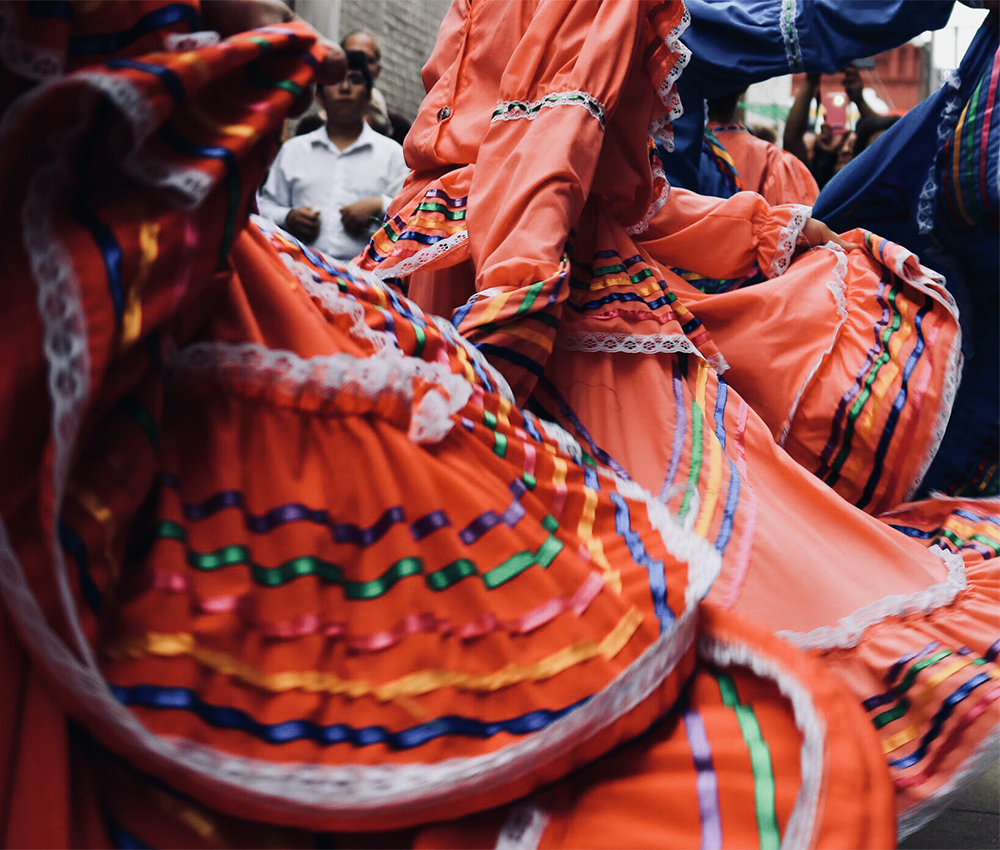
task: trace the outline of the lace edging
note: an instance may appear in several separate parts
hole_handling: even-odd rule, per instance
[[[557,347],[564,350],[598,353],[656,354],[669,353],[680,353],[695,354],[700,358],[705,359],[688,337],[681,334],[638,334],[602,332],[581,332],[567,332],[557,336],[556,343]]]
[[[798,12],[796,0],[782,0],[779,25],[784,45],[787,64],[790,73],[799,73],[804,70],[804,66],[796,21]]]
[[[767,274],[768,279],[779,276],[787,270],[791,262],[792,257],[798,245],[800,236],[811,215],[812,207],[794,203],[791,215],[788,221],[779,232],[775,254]]]
[[[387,269],[379,268],[371,272],[379,279],[406,277],[426,265],[438,259],[458,246],[468,241],[468,232],[463,230],[418,251],[395,266]]]
[[[803,739],[800,752],[801,784],[794,807],[781,840],[781,848],[802,848],[812,846],[824,773],[824,751],[826,740],[826,725],[818,713],[809,691],[801,682],[774,662],[742,644],[722,642],[709,636],[702,636],[698,642],[699,654],[722,666],[736,665],[746,667],[762,678],[770,679],[791,703],[796,726],[802,734]]]
[[[651,173],[654,187],[657,178],[663,179],[664,185],[658,196],[654,198],[641,221],[626,228],[626,233],[631,236],[638,235],[646,231],[652,219],[667,202],[669,198],[670,186],[658,157],[654,155],[651,164]]]
[[[917,220],[918,230],[921,235],[929,234],[933,230],[935,221],[935,204],[939,187],[935,179],[937,163],[935,155],[929,167],[928,173],[918,198]],[[961,112],[962,104],[960,93],[961,80],[958,73],[954,72],[947,77],[945,85],[951,87],[953,92],[942,110],[937,129],[938,146],[944,145],[954,132]]]
[[[606,125],[606,107],[599,100],[589,93],[581,90],[571,90],[551,93],[535,101],[505,101],[498,104],[491,117],[491,124],[501,121],[508,121],[521,119],[532,120],[538,116],[543,108],[551,108],[561,106],[575,106],[586,109],[598,122],[603,130]]]
[[[964,561],[961,555],[933,546],[932,551],[946,563],[948,571],[945,581],[909,595],[895,594],[884,597],[857,610],[843,618],[835,626],[823,626],[806,633],[799,633],[787,630],[779,631],[776,635],[806,651],[852,648],[858,644],[867,629],[891,617],[901,617],[911,613],[928,613],[953,603],[959,593],[967,588],[968,584]]]
[[[834,329],[829,346],[823,351],[806,378],[795,397],[783,424],[777,440],[779,446],[784,446],[787,440],[796,414],[803,397],[810,386],[816,374],[826,360],[831,354],[839,336],[841,330],[848,317],[845,294],[846,290],[845,280],[847,268],[847,255],[836,243],[830,242],[822,247],[832,251],[837,259],[832,278],[825,284],[833,297],[839,320]]]
[[[212,342],[192,344],[168,358],[167,365],[171,372],[202,374],[217,378],[235,373],[244,381],[260,387],[280,387],[296,394],[308,390],[329,399],[344,391],[352,391],[374,400],[386,395],[393,395],[412,405],[416,396],[415,381],[420,380],[431,384],[436,388],[425,393],[412,410],[408,434],[413,443],[436,444],[447,436],[456,421],[453,417],[465,406],[472,394],[472,386],[462,377],[441,364],[403,355],[395,347],[386,347],[370,357],[356,357],[345,353],[303,358],[290,351],[272,349],[253,343],[236,344]]]

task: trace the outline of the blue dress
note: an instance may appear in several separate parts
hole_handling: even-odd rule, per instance
[[[1000,243],[998,239],[1000,132],[997,85],[1000,74],[997,18],[992,15],[985,20],[965,56],[956,75],[937,92],[906,115],[844,169],[822,190],[813,214],[840,232],[857,226],[869,228],[917,253],[924,264],[944,274],[961,308],[965,368],[951,420],[941,448],[925,480],[923,489],[970,496],[999,494],[998,449],[1000,442],[1000,332]]]
[[[946,25],[955,0],[729,0],[686,0],[692,22],[681,38],[693,54],[690,63],[676,83],[685,112],[673,122],[675,151],[671,156],[663,156],[666,177],[670,184],[713,195],[715,175],[709,170],[709,182],[702,184],[699,174],[705,120],[703,102],[759,81],[797,72],[835,72],[856,58],[874,55],[897,46],[926,30],[936,30]]]

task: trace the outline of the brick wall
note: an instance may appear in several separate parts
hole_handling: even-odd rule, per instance
[[[377,84],[385,96],[389,106],[413,121],[424,94],[420,71],[432,51],[440,24],[450,4],[450,0],[296,0],[293,5],[297,13],[323,33],[337,40],[352,30],[360,29],[372,33],[379,41],[382,52],[383,70]]]

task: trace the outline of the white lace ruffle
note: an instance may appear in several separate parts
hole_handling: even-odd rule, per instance
[[[600,332],[581,332],[564,333],[557,336],[556,344],[559,349],[595,353],[619,353],[652,355],[681,353],[692,354],[704,359],[690,339],[682,334],[639,334]]]
[[[805,205],[795,204],[788,222],[783,226],[779,232],[776,251],[767,275],[768,279],[776,277],[784,273],[788,268],[798,245],[801,234],[811,216],[812,208]]]
[[[959,593],[968,587],[964,561],[961,555],[935,547],[931,550],[946,563],[948,571],[945,581],[909,595],[895,594],[881,598],[843,618],[835,626],[823,626],[806,633],[779,631],[776,635],[806,651],[852,648],[858,644],[867,629],[891,617],[900,617],[913,613],[926,614],[953,603]]]
[[[523,119],[532,120],[540,115],[542,109],[563,106],[574,106],[586,109],[599,123],[603,129],[606,125],[606,108],[599,100],[589,93],[581,90],[569,90],[571,91],[554,92],[536,101],[506,101],[498,104],[491,118],[491,124],[501,121],[507,121]]]
[[[794,399],[780,431],[777,442],[781,446],[785,445],[801,400],[810,386],[816,374],[826,360],[831,355],[842,328],[848,317],[845,294],[846,290],[845,280],[847,268],[847,255],[836,243],[830,242],[822,247],[833,252],[836,258],[836,263],[832,278],[826,284],[833,297],[839,320],[834,329],[829,346],[823,351],[806,378]]]
[[[946,143],[955,131],[963,105],[960,93],[961,80],[957,71],[946,76],[945,85],[951,88],[952,92],[942,111],[937,128],[937,139],[939,148]],[[918,230],[921,235],[929,234],[934,229],[936,199],[939,188],[936,181],[937,166],[935,157],[928,169],[928,173],[918,199],[917,220]]]
[[[395,266],[387,269],[381,268],[375,270],[374,275],[381,279],[407,277],[422,267],[438,259],[458,246],[468,241],[468,231],[461,231],[420,250]]]
[[[798,12],[796,0],[782,0],[779,25],[784,45],[789,73],[799,73],[804,71],[804,66],[797,26],[797,18]]]
[[[269,349],[254,343],[236,344],[212,342],[193,344],[170,356],[166,363],[173,374],[195,374],[217,380],[234,377],[245,383],[261,387],[276,387],[295,395],[308,391],[329,400],[344,391],[375,400],[388,394],[412,405],[414,401],[417,381],[431,384],[436,388],[425,393],[411,413],[408,437],[418,444],[435,444],[444,439],[452,429],[457,413],[468,403],[473,388],[462,376],[454,374],[443,364],[406,356],[394,347],[385,347],[369,357],[355,357],[344,353],[304,358],[290,351]]]
[[[781,847],[790,850],[814,846],[814,834],[821,791],[824,778],[824,753],[827,735],[825,723],[816,710],[809,688],[775,662],[761,655],[745,645],[721,642],[708,636],[702,636],[698,642],[699,655],[722,667],[736,665],[748,668],[760,677],[773,681],[784,696],[791,702],[795,723],[803,738],[800,752],[801,784],[794,807],[781,840]]]
[[[539,845],[551,817],[536,804],[524,801],[512,806],[508,815],[499,833],[495,846],[496,850],[535,850]]]
[[[663,143],[667,151],[674,152],[674,143],[671,124],[685,112],[675,83],[691,60],[691,52],[680,39],[691,23],[690,13],[685,9],[681,21],[663,40],[669,51],[677,56],[676,62],[658,87],[657,94],[666,111],[665,115],[651,122],[649,132],[654,138]]]
[[[58,50],[31,45],[22,41],[16,31],[11,10],[7,4],[0,4],[0,63],[16,75],[33,81],[46,81],[62,76],[64,69],[64,54]]]
[[[651,162],[651,173],[654,187],[657,178],[664,180],[664,185],[658,196],[654,198],[641,221],[626,228],[626,232],[630,235],[637,235],[646,231],[653,217],[667,202],[669,198],[670,186],[658,157],[654,156]]]

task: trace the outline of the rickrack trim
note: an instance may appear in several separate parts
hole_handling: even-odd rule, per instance
[[[538,116],[543,108],[562,106],[576,106],[586,109],[599,123],[603,130],[606,125],[606,107],[592,95],[581,90],[573,90],[562,92],[555,92],[535,101],[511,101],[501,102],[492,114],[491,123],[521,119],[532,120]]]
[[[780,27],[785,49],[787,63],[791,74],[804,71],[804,66],[796,22],[797,18],[797,0],[783,0],[780,15]]]

